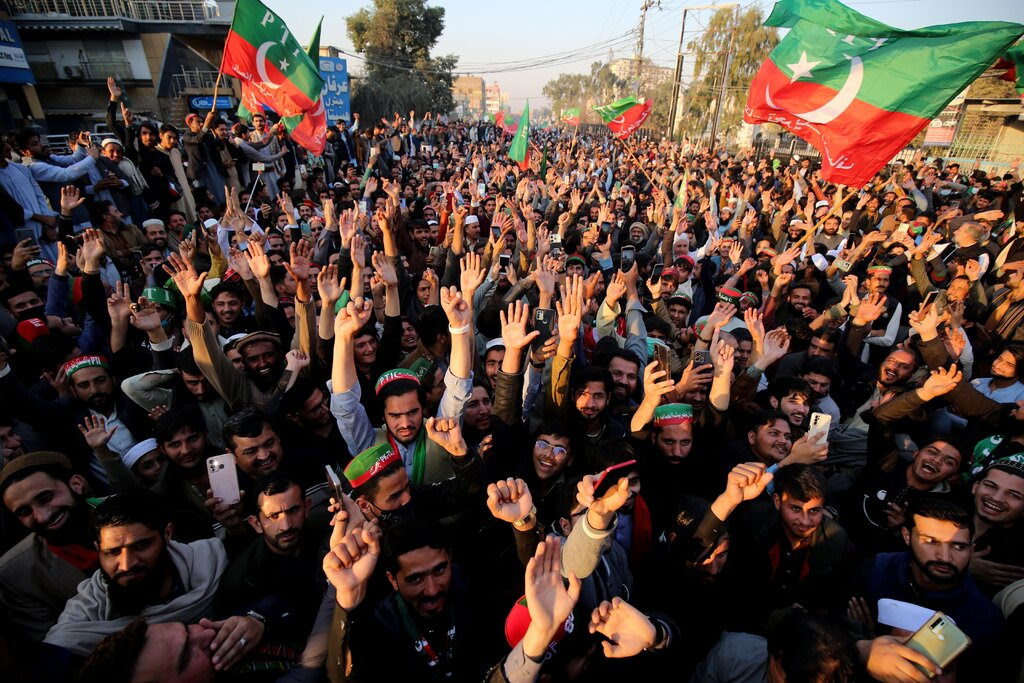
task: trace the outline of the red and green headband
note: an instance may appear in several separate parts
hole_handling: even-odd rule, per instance
[[[401,380],[409,380],[415,382],[418,386],[421,380],[415,373],[407,369],[394,369],[383,373],[378,380],[375,387],[375,392],[378,396],[385,386],[393,382]]]
[[[353,488],[357,488],[365,484],[383,471],[394,462],[402,462],[400,454],[388,443],[383,443],[371,447],[359,453],[348,465],[344,470],[344,474]]]

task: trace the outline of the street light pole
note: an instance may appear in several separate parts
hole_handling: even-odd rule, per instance
[[[723,100],[726,92],[726,85],[731,64],[733,50],[737,27],[737,18],[733,17],[729,46],[724,65],[719,95],[717,99],[709,143],[709,147],[714,151],[717,132]]]

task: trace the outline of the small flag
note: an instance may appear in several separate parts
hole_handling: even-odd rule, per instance
[[[503,110],[499,110],[496,114],[492,116],[492,120],[497,127],[503,130],[505,129],[505,114]]]
[[[579,125],[580,121],[580,107],[576,107],[563,110],[561,118],[562,121],[570,125],[575,126]]]
[[[980,21],[941,25],[912,30],[896,29],[857,12],[834,0],[779,0],[765,25],[791,29],[767,57],[752,81],[743,117],[747,123],[776,123],[814,145],[822,154],[822,173],[826,180],[860,188],[940,112],[950,101],[981,74],[1024,33],[1024,25],[1008,22]]]
[[[539,174],[541,179],[546,177],[548,161],[547,148],[547,141],[545,141],[542,155],[542,159],[539,170]]]
[[[604,122],[618,139],[625,139],[633,132],[641,127],[652,111],[653,101],[639,102],[631,96],[616,101],[612,103],[593,107],[601,116]]]
[[[520,167],[525,170],[529,163],[528,155],[529,151],[529,136],[530,132],[529,115],[530,116],[528,99],[524,106],[523,112],[515,135],[509,147],[508,156],[512,160],[517,161]]]

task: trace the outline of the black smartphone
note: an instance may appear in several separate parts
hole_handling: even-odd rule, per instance
[[[635,248],[631,244],[626,246],[622,247],[620,254],[620,270],[625,273],[632,269],[635,262]]]
[[[39,247],[38,241],[32,228],[15,228],[16,241],[20,243],[25,240],[30,240],[33,246]]]
[[[660,281],[664,268],[664,263],[659,263],[654,266],[651,273],[650,279],[651,283]]]
[[[504,253],[499,255],[499,272],[505,273],[511,262],[511,254]]]
[[[704,365],[710,364],[710,351],[706,350],[696,350],[693,354],[693,368],[698,368]]]
[[[341,503],[344,492],[340,479],[330,466],[324,465],[328,483],[330,486],[333,494],[332,496],[336,502]]]
[[[609,241],[611,234],[612,224],[606,221],[601,223],[600,227],[601,237],[601,242]]]
[[[555,313],[553,309],[538,308],[534,310],[533,319],[533,328],[541,334],[532,342],[531,349],[538,350],[552,337],[555,317]]]
[[[291,241],[293,243],[297,243],[301,240],[302,236],[302,232],[301,227],[297,226],[291,226],[287,229],[289,229]]]
[[[669,349],[666,345],[659,343],[654,343],[654,357],[658,365],[656,369],[665,372],[665,375],[660,379],[663,381],[671,378],[669,356]]]
[[[616,476],[615,472],[619,470],[623,470],[636,463],[635,458],[627,461],[613,465],[602,471],[595,483],[594,498],[599,499],[605,495],[608,491],[617,485],[622,476]],[[618,473],[623,476],[626,471],[622,471]]]
[[[494,240],[498,240],[500,237],[501,233],[500,228],[496,227],[492,227],[491,230]]]

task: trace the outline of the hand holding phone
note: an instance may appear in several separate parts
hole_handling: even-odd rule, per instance
[[[624,477],[629,467],[636,464],[636,459],[631,459],[611,466],[602,471],[595,482],[594,487],[594,497],[595,501],[600,499],[612,489],[617,486],[620,479]]]
[[[620,254],[620,270],[625,273],[631,270],[635,262],[635,249],[632,245],[622,246]]]
[[[234,454],[227,453],[222,455],[214,456],[207,459],[208,476],[211,490],[214,498],[220,498],[223,504],[230,505],[240,502],[240,492],[238,483],[237,472]]]

